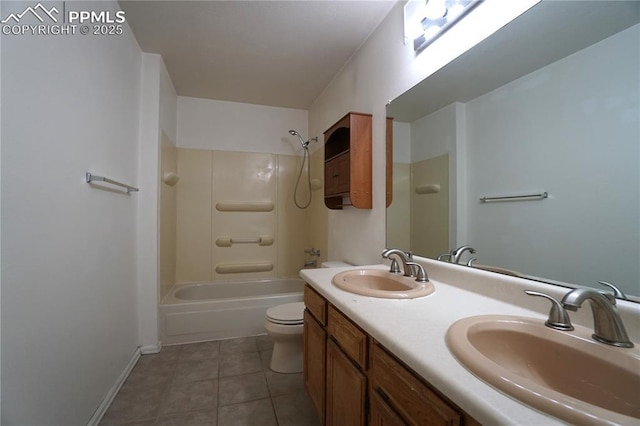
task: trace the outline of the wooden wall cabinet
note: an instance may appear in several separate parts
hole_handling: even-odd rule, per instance
[[[351,205],[358,208],[367,209],[372,208],[372,116],[368,114],[350,112],[336,123],[324,133],[325,147],[325,205],[331,209],[341,209],[345,205]]]
[[[323,425],[377,426],[424,425],[458,425],[479,426],[478,422],[450,401],[405,365],[308,285],[305,286],[305,328],[304,333],[305,387],[321,416]]]

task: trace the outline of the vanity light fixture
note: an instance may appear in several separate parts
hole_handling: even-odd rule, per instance
[[[415,53],[419,53],[431,43],[465,16],[476,6],[484,0],[409,0],[405,6],[404,10],[405,28],[405,42],[412,40]]]

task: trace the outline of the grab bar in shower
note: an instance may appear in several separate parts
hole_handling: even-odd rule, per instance
[[[220,274],[244,273],[255,272],[268,272],[273,270],[274,265],[270,262],[259,262],[255,263],[236,263],[220,264],[216,265],[215,271]]]
[[[139,188],[119,182],[106,177],[94,175],[88,172],[86,174],[86,183],[91,183],[95,181],[105,182],[106,183],[125,188],[128,195],[131,192],[138,192]]]
[[[261,246],[268,246],[273,244],[274,240],[272,236],[265,235],[254,239],[240,239],[228,237],[219,237],[216,241],[216,245],[220,247],[229,247],[235,244],[257,244]]]
[[[517,201],[534,200],[538,200],[545,199],[549,196],[547,192],[540,193],[530,194],[507,196],[485,197],[480,198],[480,202],[486,203],[487,202]]]

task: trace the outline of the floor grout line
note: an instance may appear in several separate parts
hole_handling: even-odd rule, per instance
[[[211,345],[215,353],[209,353],[198,348],[188,352],[184,348],[191,344],[172,345],[170,353],[151,355],[141,364],[137,363],[134,369],[138,367],[143,380],[152,382],[162,378],[166,375],[166,379],[159,384],[143,386],[160,386],[159,402],[154,414],[146,420],[157,424],[165,417],[185,416],[194,413],[203,413],[208,412],[214,415],[217,426],[227,426],[221,423],[220,408],[251,403],[268,399],[276,426],[285,421],[279,417],[274,398],[279,397],[294,396],[297,392],[295,382],[290,382],[284,373],[271,372],[267,354],[273,351],[273,346],[263,341],[262,346],[258,342],[258,338],[254,338],[256,350],[247,351],[241,349],[243,345],[238,345],[240,351],[222,351],[222,341],[217,341],[219,345]],[[163,408],[174,401],[170,397],[173,386],[202,382],[215,380],[216,399],[210,400],[215,406],[207,405],[198,408],[194,405],[182,411],[163,413]],[[220,381],[228,379],[232,380],[243,376],[256,375],[257,380],[259,374],[266,387],[266,394],[258,388],[252,388],[251,381],[247,388],[240,388],[245,395],[251,395],[256,389],[266,397],[256,397],[244,396],[250,399],[220,406],[222,399]],[[223,366],[221,361],[224,355],[237,356],[243,354],[257,354],[261,367],[260,371],[239,373],[229,376],[221,377]],[[191,371],[187,366],[181,371],[179,366],[196,361],[208,361],[216,359],[217,363],[214,378],[198,376],[198,367]],[[145,421],[129,414],[130,419],[125,421],[127,414],[120,422],[115,418],[116,424],[129,424]],[[196,377],[184,382],[175,382],[178,377],[187,378]],[[264,415],[269,417],[266,404],[263,402]],[[208,375],[207,371],[212,371],[204,368],[201,374]],[[195,356],[195,359],[189,359],[188,356]],[[288,413],[288,409],[284,408],[284,413]],[[139,392],[145,392],[143,387]],[[278,395],[273,395],[277,389]],[[273,383],[270,383],[270,376]]]

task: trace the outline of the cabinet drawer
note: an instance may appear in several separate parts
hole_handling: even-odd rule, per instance
[[[325,165],[325,195],[334,195],[346,193],[349,193],[350,187],[350,156],[348,152],[328,161]]]
[[[372,388],[374,392],[379,392],[387,401],[404,419],[409,425],[461,425],[463,415],[446,402],[398,361],[376,343],[372,347]]]
[[[327,303],[325,299],[307,284],[306,283],[304,293],[304,302],[305,306],[315,318],[315,319],[319,321],[321,325],[326,326],[327,322]]]
[[[348,356],[365,370],[367,366],[367,358],[368,336],[357,326],[353,323],[335,308],[330,305],[328,309],[328,324],[327,328],[328,332]]]

